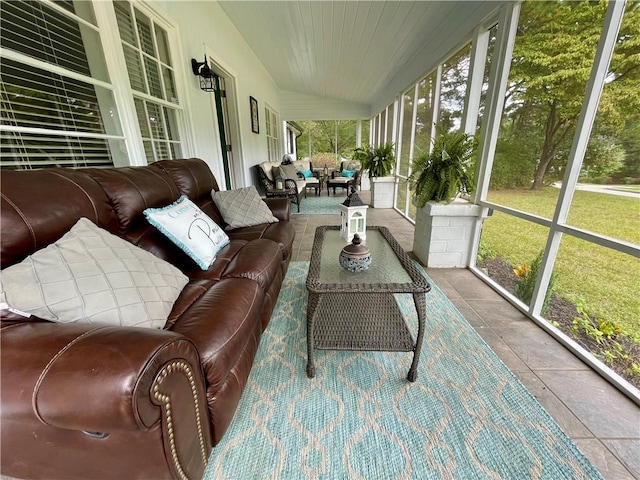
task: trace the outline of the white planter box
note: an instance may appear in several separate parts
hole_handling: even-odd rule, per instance
[[[360,190],[363,191],[369,191],[371,188],[371,184],[370,180],[368,176],[368,171],[361,172],[360,186]]]
[[[395,183],[395,177],[391,176],[386,177],[381,177],[371,178],[371,202],[373,208],[393,208],[394,203]]]
[[[417,210],[413,247],[413,252],[423,265],[433,268],[467,268],[470,263],[470,253],[472,249],[473,229],[481,213],[481,206],[469,203],[465,200],[456,200],[450,204],[430,202]]]

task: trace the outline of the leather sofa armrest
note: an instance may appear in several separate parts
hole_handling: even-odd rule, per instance
[[[282,221],[290,221],[290,212],[291,206],[288,198],[273,198],[268,198],[264,199],[267,205],[270,209],[275,217]]]
[[[161,422],[165,431],[179,429],[189,435],[174,435],[174,445],[168,445],[169,449],[181,450],[186,442],[192,445],[195,440],[206,459],[211,447],[205,386],[198,353],[193,343],[182,335],[170,331],[138,328],[33,322],[15,324],[2,328],[1,343],[3,416],[36,416],[42,423],[60,428],[90,432],[101,432],[150,430]]]

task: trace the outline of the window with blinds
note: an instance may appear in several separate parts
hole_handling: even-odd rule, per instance
[[[177,93],[167,31],[147,15],[127,1],[114,1],[114,6],[130,83],[134,95],[135,109],[142,136],[146,156],[149,163],[165,158],[182,158],[182,153],[176,117],[182,113]]]
[[[3,0],[0,4],[1,27],[0,34],[2,65],[0,76],[1,153],[0,164],[1,168],[22,169],[58,166],[72,167],[85,166],[111,166],[114,162],[112,151],[124,157],[124,148],[115,148],[123,139],[111,90],[90,2],[77,2],[67,1],[48,4],[35,1],[8,2]]]
[[[268,107],[265,107],[265,118],[268,155],[269,161],[281,161],[279,153],[279,131],[276,113]]]

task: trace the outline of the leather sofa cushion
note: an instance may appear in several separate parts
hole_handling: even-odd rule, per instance
[[[210,390],[218,388],[241,356],[248,339],[260,331],[260,323],[259,319],[264,297],[264,291],[255,281],[244,278],[226,278],[210,286],[194,301],[174,323],[171,330],[184,335],[195,343],[198,350]],[[194,293],[186,286],[187,293]]]
[[[172,179],[162,170],[158,168],[138,167],[123,167],[115,169],[82,169],[82,171],[92,177],[102,186],[116,214],[119,224],[119,234],[124,234],[128,231],[147,223],[143,213],[146,208],[167,206],[177,200],[180,196],[180,192]]]
[[[229,236],[232,240],[243,240],[248,241],[260,238],[271,240],[277,243],[280,247],[283,260],[290,258],[292,254],[291,250],[295,236],[295,230],[293,226],[290,222],[281,222],[272,224],[264,224],[251,227],[245,227],[232,230],[227,232]]]
[[[76,170],[59,168],[36,171],[4,171],[0,174],[2,197],[0,208],[3,215],[0,223],[1,251],[1,264],[3,268],[22,261],[26,256],[54,242],[71,229],[80,217],[86,217],[99,226],[113,233],[117,231],[118,223],[109,202],[102,189],[96,182]]]
[[[160,169],[165,172],[171,177],[181,193],[186,195],[202,210],[213,219],[215,223],[225,229],[226,225],[211,197],[211,192],[220,190],[217,182],[206,163],[196,158],[191,159],[173,160],[165,160],[151,164],[151,167]]]

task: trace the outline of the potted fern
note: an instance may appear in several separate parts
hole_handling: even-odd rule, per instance
[[[474,136],[460,131],[445,132],[438,126],[437,136],[430,154],[423,153],[414,159],[410,181],[414,187],[415,197],[418,208],[424,207],[427,202],[443,202],[450,203],[461,194],[471,194],[474,189],[474,184],[471,171],[472,165],[471,163],[476,150],[477,143]]]
[[[352,157],[353,160],[360,162],[363,172],[368,170],[368,176],[371,183],[371,200],[373,208],[392,208],[394,196],[395,178],[391,174],[395,165],[395,157],[394,146],[391,142],[386,144],[374,147],[369,145],[362,147],[356,148]]]
[[[437,126],[437,135],[430,154],[423,153],[414,159],[410,180],[414,193],[414,199],[417,207],[413,251],[423,264],[429,267],[462,268],[469,266],[473,228],[480,215],[480,207],[457,198],[462,194],[468,195],[474,191],[473,170],[472,162],[476,153],[477,143],[475,136],[459,131],[446,132]]]

